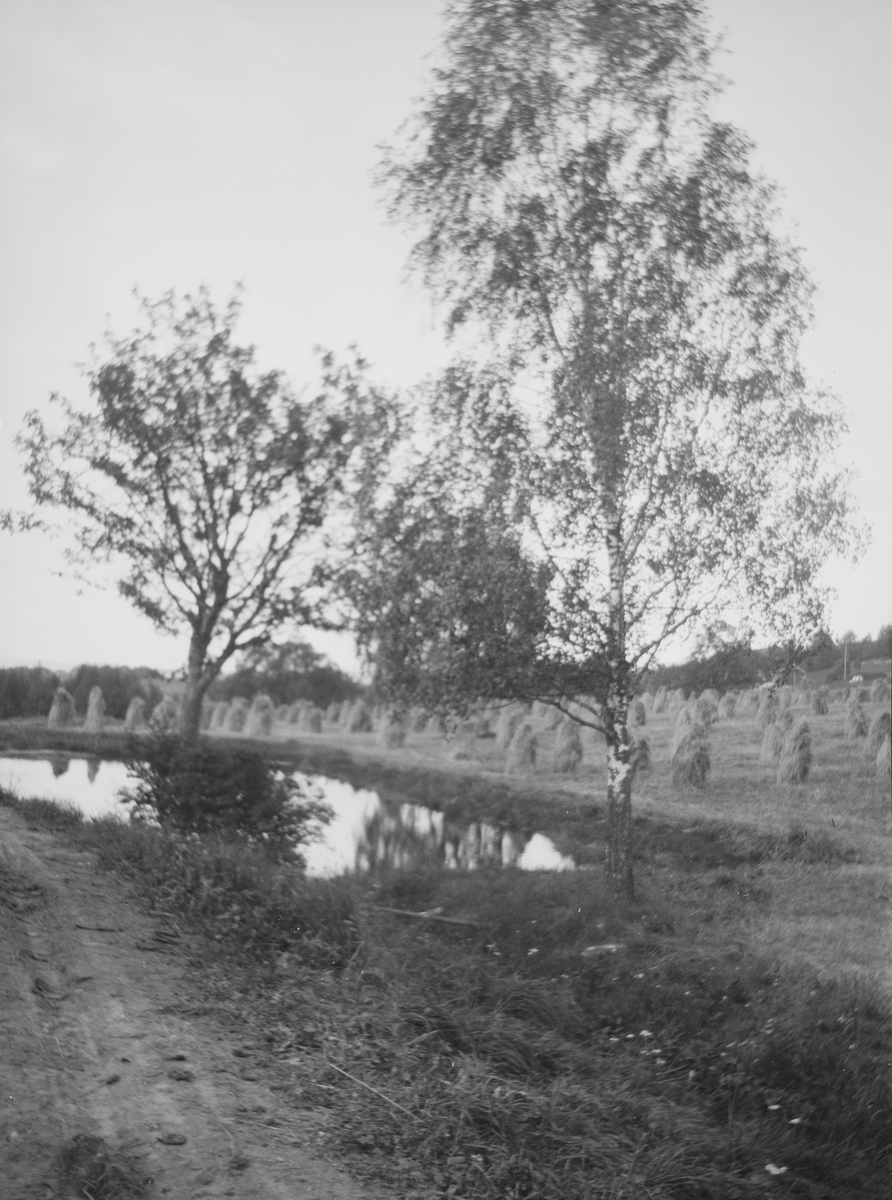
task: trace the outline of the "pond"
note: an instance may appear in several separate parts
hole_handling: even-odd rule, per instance
[[[486,865],[512,866],[525,870],[562,870],[574,868],[573,860],[560,854],[550,840],[540,833],[527,834],[500,829],[482,820],[459,824],[445,818],[442,812],[416,804],[387,802],[375,791],[355,788],[346,782],[321,776],[305,776],[295,772],[293,777],[313,787],[334,812],[333,820],[322,830],[322,838],[304,848],[308,873],[315,876],[332,876],[355,870],[372,873],[385,866],[409,867],[438,864],[471,869]],[[134,782],[123,762],[55,753],[46,756],[0,757],[0,785],[22,797],[37,797],[73,803],[87,816],[118,815],[125,817],[129,808],[118,800],[118,791]]]

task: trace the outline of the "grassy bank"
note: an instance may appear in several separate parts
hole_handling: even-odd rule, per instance
[[[600,869],[553,873],[511,870],[386,869],[373,879],[311,880],[269,861],[260,850],[108,820],[86,821],[64,807],[5,796],[30,822],[59,830],[68,841],[97,851],[102,867],[129,876],[146,900],[205,934],[197,982],[203,1006],[240,1033],[246,1052],[296,1112],[309,1108],[328,1112],[326,1140],[362,1174],[388,1181],[398,1196],[583,1198],[733,1196],[885,1197],[888,1193],[890,1016],[880,975],[869,970],[867,924],[881,922],[887,898],[866,812],[839,840],[772,818],[716,820],[688,812],[642,823],[638,865],[639,903],[621,907],[606,893]],[[814,952],[798,947],[809,927],[816,943],[824,904],[847,900],[837,914],[849,931]],[[678,807],[703,804],[699,797],[675,797]],[[754,787],[746,763],[740,788]],[[392,909],[451,921],[397,915]]]

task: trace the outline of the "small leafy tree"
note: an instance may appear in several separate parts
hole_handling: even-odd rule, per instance
[[[28,413],[18,441],[36,508],[61,509],[75,533],[68,559],[80,574],[93,573],[97,559],[111,560],[119,570],[118,590],[162,632],[190,634],[181,732],[188,742],[197,739],[203,697],[225,663],[238,651],[264,644],[282,625],[312,622],[316,614],[314,584],[324,583],[326,559],[325,525],[341,504],[360,492],[388,435],[387,400],[364,385],[362,360],[339,366],[326,355],[322,387],[315,396],[296,395],[279,371],[259,371],[253,347],[237,345],[233,335],[240,308],[238,293],[219,311],[203,287],[197,295],[140,302],[145,325],[122,339],[108,334],[85,372],[95,407],[83,412],[58,395],[50,397],[62,425],[48,423],[36,410]]]
[[[478,688],[480,671],[459,667],[491,648],[506,690],[536,695],[602,727],[607,739],[608,874],[616,893],[632,895],[632,742],[626,717],[634,685],[669,640],[722,610],[736,621],[752,612],[784,645],[800,645],[820,623],[823,597],[815,578],[829,551],[849,545],[846,479],[832,464],[842,422],[832,397],[809,390],[797,351],[809,321],[812,288],[796,249],[778,232],[774,189],[751,170],[747,138],[709,113],[718,86],[700,7],[694,0],[459,0],[448,8],[443,61],[399,148],[388,151],[381,171],[395,217],[418,231],[412,261],[469,351],[442,379],[424,423],[428,455],[392,501],[370,517],[368,545],[378,552],[389,533],[391,550],[366,570],[382,603],[380,621],[365,618],[381,677],[406,691],[429,670],[447,675],[457,690]],[[410,500],[439,479],[448,483],[438,511]],[[577,687],[596,698],[585,717],[569,701]],[[460,564],[461,530],[476,529],[477,540]],[[535,671],[517,676],[525,637]],[[505,602],[480,615],[494,585]],[[475,621],[493,635],[486,644],[469,633]],[[424,641],[432,612],[442,636]],[[402,630],[409,621],[421,627],[414,643]],[[403,652],[416,650],[414,676]]]

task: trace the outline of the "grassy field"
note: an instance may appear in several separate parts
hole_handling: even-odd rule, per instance
[[[384,865],[373,878],[308,880],[271,864],[260,852],[106,821],[86,822],[51,805],[13,800],[32,821],[64,829],[66,838],[98,850],[103,866],[132,876],[150,902],[207,933],[199,978],[204,1006],[245,1036],[281,1093],[296,1109],[326,1109],[328,1142],[361,1174],[386,1180],[400,1197],[626,1198],[792,1196],[887,1197],[892,1108],[890,1100],[890,795],[858,740],[844,740],[841,704],[824,717],[809,716],[814,761],[806,784],[778,788],[773,769],[758,762],[762,733],[752,717],[720,721],[711,730],[712,771],[703,791],[671,789],[666,765],[675,716],[650,717],[645,728],[653,765],[636,779],[638,901],[619,906],[606,891],[599,864],[603,847],[603,771],[600,747],[592,741],[577,775],[557,778],[549,770],[553,733],[539,728],[538,769],[526,778],[506,781],[492,739],[476,739],[467,758],[453,760],[453,747],[432,735],[411,735],[403,750],[380,750],[373,734],[299,735],[304,760],[348,753],[354,775],[376,776],[402,795],[422,778],[456,825],[473,818],[545,833],[584,867],[574,872],[525,872],[511,868],[449,869],[436,860],[404,869]],[[394,910],[452,918],[452,922],[399,916]]]

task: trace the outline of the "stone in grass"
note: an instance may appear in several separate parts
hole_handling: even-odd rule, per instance
[[[780,755],[777,772],[777,781],[779,785],[804,783],[808,776],[812,760],[810,731],[807,720],[801,719],[787,734],[784,740]]]
[[[557,730],[554,751],[554,772],[564,774],[572,774],[579,768],[583,755],[582,742],[578,723],[568,717],[564,717]]]
[[[888,711],[882,711],[874,715],[870,723],[866,739],[865,754],[874,760],[885,739],[892,736],[892,717]]]
[[[852,740],[868,736],[868,724],[866,715],[860,705],[857,704],[847,709],[844,725],[844,740]]]
[[[674,740],[670,756],[670,782],[673,787],[686,787],[703,788],[707,780],[711,763],[707,731],[704,726],[696,724],[680,731],[680,735]]]
[[[76,718],[74,702],[71,696],[64,687],[60,687],[56,690],[47,720],[47,728],[52,729],[64,729],[74,726]]]
[[[774,766],[780,758],[784,743],[785,734],[777,723],[773,723],[765,729],[760,749],[759,761],[764,765]]]
[[[525,721],[518,726],[507,751],[505,767],[505,772],[509,774],[522,774],[534,770],[536,762],[537,746],[535,735],[529,722]]]

